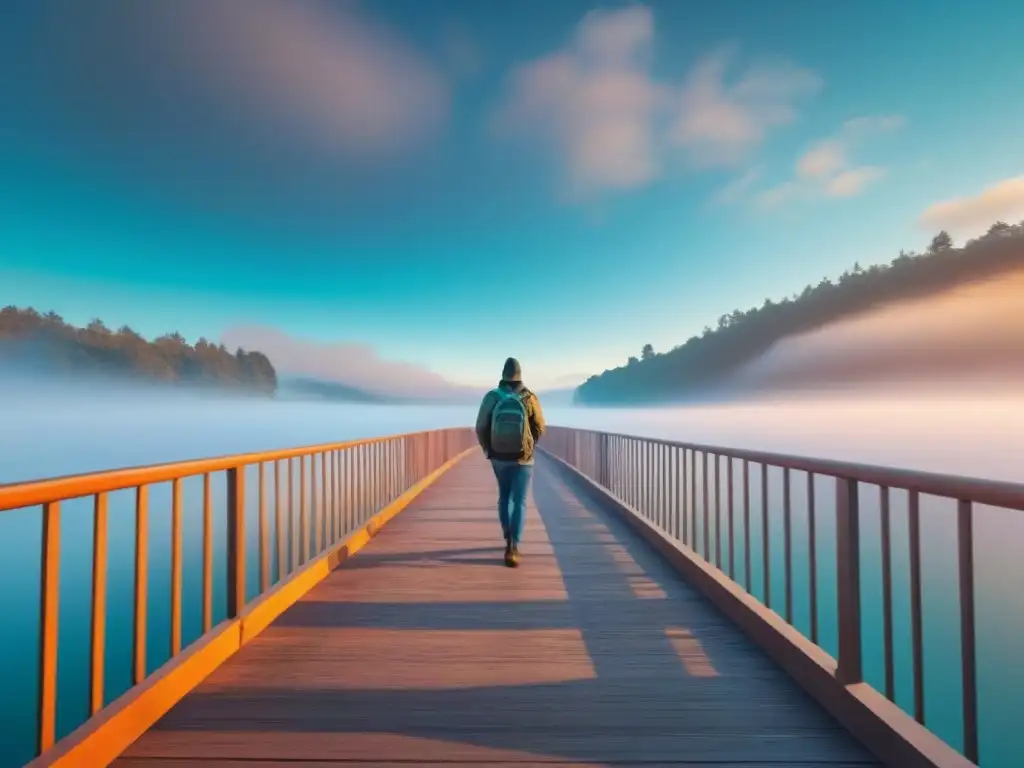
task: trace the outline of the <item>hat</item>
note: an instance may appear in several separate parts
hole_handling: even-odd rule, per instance
[[[519,361],[513,357],[509,357],[505,362],[502,372],[502,379],[509,382],[521,381],[521,367]]]

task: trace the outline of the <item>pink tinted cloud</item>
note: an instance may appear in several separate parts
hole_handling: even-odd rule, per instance
[[[874,166],[861,166],[844,171],[831,178],[825,188],[825,194],[831,197],[852,197],[858,195],[871,184],[883,178],[887,172],[885,168]]]
[[[302,377],[345,384],[374,393],[396,397],[414,397],[428,399],[452,399],[481,395],[478,390],[452,383],[439,374],[408,362],[385,360],[369,345],[347,342],[322,343],[295,338],[277,329],[264,326],[241,326],[227,329],[220,340],[230,349],[240,348],[262,351],[271,361],[280,376]]]
[[[918,221],[919,226],[933,232],[944,229],[959,237],[973,237],[983,233],[997,221],[1013,224],[1024,220],[1024,174],[1002,180],[973,195],[936,202],[923,211]]]
[[[230,107],[245,110],[252,120],[266,120],[329,149],[378,152],[405,147],[439,130],[447,120],[450,96],[448,85],[437,69],[389,29],[366,18],[348,4],[329,6],[314,0],[279,2],[268,0],[180,0],[162,11],[160,37],[165,50],[173,56],[173,64],[198,88]]]
[[[875,136],[897,130],[906,122],[900,115],[859,116],[845,121],[836,134],[814,143],[796,160],[793,177],[770,188],[759,191],[752,199],[756,207],[770,209],[798,200],[814,200],[824,198],[847,198],[857,196],[886,176],[888,171],[885,167],[873,165],[852,166],[850,156],[866,141]]]
[[[663,95],[647,73],[647,53],[653,37],[653,19],[650,11],[641,5],[614,11],[594,10],[584,16],[569,44],[564,49],[517,67],[510,76],[508,98],[497,118],[501,131],[541,135],[563,153],[571,194],[582,194],[595,189],[626,189],[646,184],[658,174],[652,117]]]
[[[728,82],[727,71],[735,56],[735,48],[726,46],[699,61],[681,88],[677,115],[672,131],[672,143],[688,149],[692,162],[700,166],[732,165],[742,160],[754,148],[762,144],[771,129],[792,123],[797,117],[797,104],[821,89],[821,79],[811,71],[783,61],[762,62],[751,65],[733,82]]]
[[[581,19],[568,43],[554,52],[516,67],[510,74],[507,92],[495,119],[501,133],[540,137],[556,149],[564,162],[569,187],[574,197],[607,190],[626,190],[644,186],[657,179],[674,153],[684,152],[694,167],[733,165],[763,141],[772,129],[795,120],[797,102],[819,89],[820,81],[816,74],[784,62],[759,62],[745,68],[730,82],[725,71],[734,58],[733,48],[724,48],[698,62],[683,83],[660,82],[651,73],[654,15],[645,5],[633,5],[617,10],[592,10]]]

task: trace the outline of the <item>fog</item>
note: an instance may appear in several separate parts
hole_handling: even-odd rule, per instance
[[[1000,396],[1010,392],[1024,396],[1024,270],[952,289],[934,296],[892,304],[779,342],[761,357],[741,367],[731,378],[729,386],[749,390],[784,392],[804,397],[810,390],[885,398],[897,393],[900,398],[942,395],[955,399]]]
[[[71,387],[52,382],[5,390],[1,400],[0,483],[102,469],[318,443],[473,423],[475,405],[429,407],[290,401],[121,386],[116,388]],[[1024,401],[1005,392],[997,396],[909,395],[747,402],[660,409],[578,409],[552,404],[545,412],[550,423],[723,446],[735,446],[1024,482],[1019,446],[1024,427]],[[1018,675],[1019,638],[1024,631],[1024,602],[1015,586],[1024,576],[1019,550],[1024,528],[1020,513],[979,508],[975,529],[979,672],[985,766],[1013,765],[1024,744],[1014,725],[1024,709],[1024,667]],[[40,535],[38,508],[0,513],[0,581],[20,588],[0,590],[0,650],[6,658],[25,660],[0,693],[0,716],[11,739],[0,743],[0,768],[22,764],[30,753],[34,702]],[[929,727],[956,744],[959,719],[954,671],[959,669],[956,643],[955,518],[952,506],[921,502]],[[84,498],[62,504],[61,636],[59,736],[86,718],[87,638],[92,536],[90,501]],[[128,491],[110,495],[107,701],[130,686],[132,573],[134,525],[133,497]],[[162,483],[150,491],[150,668],[166,659],[170,488]],[[198,636],[201,481],[184,482],[185,596],[183,633],[187,643]],[[865,670],[872,684],[880,686],[877,574],[877,519],[865,492],[864,551]],[[898,703],[907,708],[910,694],[906,658],[905,499],[893,494],[894,585],[900,658],[897,671]],[[820,502],[822,646],[830,650],[833,609],[829,494],[823,489]],[[221,476],[214,479],[216,561],[215,616],[223,615],[224,484]],[[805,573],[800,493],[794,492],[794,572]],[[248,474],[247,531],[255,532],[255,476]],[[807,585],[796,584],[795,621],[801,626]],[[771,498],[773,526],[778,523],[778,499]]]
[[[117,467],[304,445],[472,423],[476,405],[428,406],[362,405],[316,401],[277,401],[267,398],[125,386],[94,388],[39,381],[31,387],[0,385],[0,413],[4,426],[0,439],[0,483]],[[886,396],[876,391],[869,397],[856,394],[750,401],[658,409],[580,409],[554,403],[544,410],[549,423],[731,447],[740,447],[1010,480],[1024,480],[1024,467],[1019,460],[1020,435],[1024,433],[1024,397],[1006,389],[956,393],[952,390],[927,392],[908,389]]]

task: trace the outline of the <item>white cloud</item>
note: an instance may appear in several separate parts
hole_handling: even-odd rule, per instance
[[[885,167],[870,165],[852,166],[850,157],[863,142],[878,134],[896,130],[906,122],[900,115],[865,116],[847,120],[835,135],[815,142],[796,160],[793,178],[755,194],[753,204],[764,209],[770,209],[797,199],[811,199],[823,197],[844,198],[858,195],[888,174]]]
[[[734,47],[725,47],[699,62],[687,79],[681,91],[679,110],[671,134],[673,143],[688,149],[692,162],[699,166],[732,165],[743,159],[751,149],[762,143],[771,128],[789,124],[796,119],[796,105],[799,100],[815,93],[821,86],[821,79],[813,72],[785,63],[761,63],[749,67],[737,81],[731,84],[726,84],[726,69],[734,57]]]
[[[894,115],[884,116],[864,116],[847,120],[841,127],[837,135],[814,143],[798,160],[796,166],[797,175],[804,178],[825,177],[833,177],[849,165],[849,154],[860,144],[878,134],[891,132],[903,126],[905,121],[902,116]]]
[[[831,178],[825,186],[825,194],[831,197],[849,197],[858,195],[868,186],[884,177],[887,169],[873,166],[863,166],[844,171]]]
[[[933,232],[944,229],[956,236],[967,238],[983,234],[996,220],[1012,224],[1024,220],[1024,175],[1005,179],[990,186],[976,195],[940,201],[928,207],[920,216],[918,222],[919,226]]]
[[[364,344],[345,342],[321,343],[295,338],[275,328],[260,326],[241,326],[228,329],[222,335],[221,341],[230,349],[240,348],[262,351],[271,361],[280,375],[312,378],[324,381],[343,383],[369,392],[396,397],[418,397],[444,399],[473,396],[479,394],[476,390],[452,383],[439,374],[411,363],[382,359],[372,347]]]
[[[655,81],[651,73],[651,51],[654,34],[654,17],[647,6],[633,5],[623,9],[590,11],[579,23],[570,42],[560,50],[515,68],[509,78],[508,94],[496,116],[501,135],[516,133],[544,138],[563,156],[570,190],[577,197],[607,190],[623,190],[644,186],[658,177],[673,151],[685,151],[692,166],[734,165],[761,142],[772,128],[793,121],[796,101],[820,87],[815,74],[783,63],[757,64],[748,67],[733,83],[726,83],[726,67],[734,58],[732,48],[723,49],[700,61],[681,85]]]
[[[835,140],[825,140],[815,145],[800,158],[797,163],[797,175],[804,178],[813,178],[831,175],[846,165],[847,161],[844,148],[841,143]]]
[[[568,48],[518,67],[511,75],[509,100],[499,115],[501,127],[517,131],[539,132],[564,153],[571,188],[578,194],[594,189],[627,189],[645,184],[657,176],[656,149],[652,121],[663,92],[648,76],[646,59],[653,34],[653,18],[648,8],[635,6],[617,11],[591,11],[582,19]]]
[[[160,43],[173,57],[173,64],[198,87],[233,109],[240,109],[256,120],[269,120],[333,150],[380,151],[404,147],[439,128],[446,121],[449,105],[449,88],[436,69],[389,30],[356,13],[349,4],[332,7],[310,0],[285,3],[268,0],[194,0],[174,4],[161,15]]]

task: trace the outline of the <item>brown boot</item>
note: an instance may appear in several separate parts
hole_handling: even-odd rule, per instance
[[[509,567],[517,567],[519,562],[519,555],[518,546],[510,543],[510,544],[505,554],[505,564]]]

